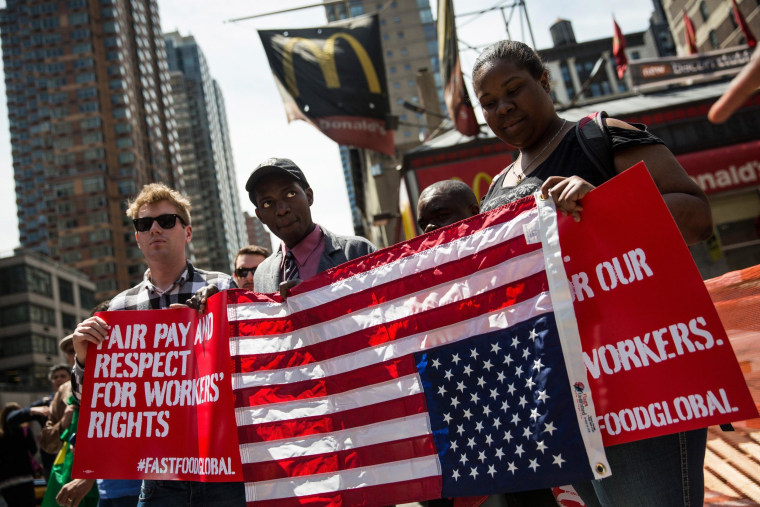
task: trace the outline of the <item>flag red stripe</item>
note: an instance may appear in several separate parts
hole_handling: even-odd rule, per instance
[[[238,426],[238,434],[240,443],[255,443],[300,437],[349,429],[423,413],[427,412],[427,406],[424,393],[420,393],[409,396],[375,404],[368,407],[361,407],[330,414],[283,421],[278,421],[246,426]]]
[[[457,240],[486,228],[512,221],[521,214],[536,208],[536,202],[534,196],[529,196],[517,201],[504,205],[499,212],[479,214],[469,219],[464,223],[457,223],[441,228],[433,233],[420,235],[403,243],[403,248],[391,247],[380,250],[371,255],[358,258],[347,262],[324,272],[320,273],[290,290],[289,295],[295,295],[307,292],[354,276],[358,273],[368,271],[429,249],[438,246]],[[261,301],[282,302],[279,295],[273,295],[263,298],[246,291],[228,291],[228,302],[232,304]]]
[[[351,296],[327,302],[320,306],[282,318],[233,321],[229,323],[231,336],[277,335],[288,333],[317,324],[335,319],[355,311],[385,303],[412,293],[461,278],[464,273],[472,273],[493,267],[508,259],[541,249],[541,243],[527,245],[524,234],[460,260],[433,267],[406,277],[402,277],[374,287],[367,287],[365,291],[351,293]]]
[[[235,371],[254,371],[271,370],[308,364],[336,357],[419,333],[458,323],[529,299],[541,293],[549,290],[546,274],[542,271],[512,284],[499,287],[462,301],[458,301],[426,311],[415,316],[381,324],[336,338],[298,349],[276,353],[250,356],[239,356],[232,359]],[[250,399],[255,397],[247,392],[246,397]]]
[[[246,503],[248,507],[301,507],[305,506],[336,507],[342,507],[358,505],[375,506],[390,505],[407,502],[409,498],[414,498],[420,501],[431,499],[440,498],[442,487],[442,481],[440,476],[425,478],[367,487],[358,489],[341,490],[330,494],[322,494],[280,499],[264,500]]]
[[[315,380],[311,380],[276,386],[264,386],[252,388],[243,388],[235,391],[235,407],[241,407],[255,406],[270,403],[312,398],[340,393],[405,376],[416,372],[416,366],[411,356],[405,356],[379,363],[349,372]]]
[[[330,453],[264,462],[243,464],[244,477],[255,477],[257,481],[262,481],[334,472],[356,468],[371,466],[436,454],[435,444],[432,435],[421,435],[419,436]]]

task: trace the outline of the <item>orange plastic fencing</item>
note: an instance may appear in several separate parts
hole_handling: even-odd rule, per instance
[[[734,423],[735,431],[723,431],[717,427],[709,427],[704,471],[705,491],[704,506],[760,506],[760,418]],[[731,272],[705,282],[728,335],[756,405],[760,406],[760,266],[754,266],[743,270]]]
[[[705,281],[706,285],[728,335],[756,405],[760,408],[760,265],[741,270],[727,273],[719,277]],[[760,429],[760,418],[742,422],[737,425]]]

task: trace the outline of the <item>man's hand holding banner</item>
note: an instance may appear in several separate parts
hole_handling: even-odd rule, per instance
[[[216,480],[245,480],[247,500],[258,505],[337,500],[353,505],[383,505],[450,496],[466,496],[557,485],[609,474],[602,446],[757,416],[719,319],[680,235],[642,163],[588,194],[580,224],[557,216],[551,202],[531,197],[355,260],[314,277],[292,290],[289,300],[235,289],[210,298],[210,312],[202,316],[192,311],[111,312],[104,314],[112,333],[86,369],[75,469],[81,477]]]

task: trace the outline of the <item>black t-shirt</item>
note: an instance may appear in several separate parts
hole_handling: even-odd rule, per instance
[[[503,187],[502,183],[508,171],[509,167],[496,177],[481,203],[480,211],[485,212],[527,196],[532,195],[539,190],[543,182],[551,176],[563,176],[567,177],[577,175],[595,186],[602,184],[607,179],[585,155],[576,135],[576,129],[572,128],[562,139],[546,160],[514,187]],[[614,153],[628,148],[646,144],[664,144],[658,137],[648,131],[643,125],[637,124],[638,130],[634,130],[616,127],[607,127],[607,132]]]

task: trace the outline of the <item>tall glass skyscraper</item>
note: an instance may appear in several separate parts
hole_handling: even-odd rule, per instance
[[[170,74],[185,187],[186,192],[192,203],[195,260],[198,267],[231,273],[235,253],[248,242],[237,187],[237,181],[231,150],[223,97],[216,81],[211,77],[205,57],[192,36],[181,36],[177,31],[165,35],[167,57]]]
[[[161,181],[182,191],[177,137],[167,65],[156,0],[7,0],[0,18],[21,247],[46,254],[87,274],[96,283],[97,299],[106,298],[140,281],[144,270],[143,257],[134,240],[132,224],[124,214],[124,202],[148,182]]]

